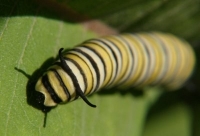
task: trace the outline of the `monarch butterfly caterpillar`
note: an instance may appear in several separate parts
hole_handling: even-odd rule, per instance
[[[59,60],[55,62],[37,82],[35,88],[40,94],[37,99],[40,104],[44,105],[43,110],[44,112],[48,112],[50,108],[56,106],[57,104],[72,101],[80,97],[89,105],[93,107],[97,107],[87,100],[86,96],[95,92],[105,87],[117,86],[122,88],[127,87],[141,87],[149,85],[161,85],[173,90],[181,87],[190,76],[193,70],[195,62],[195,58],[194,53],[190,45],[186,42],[170,34],[166,34],[154,32],[152,33],[142,33],[132,34],[112,35],[97,39],[92,39],[84,42],[78,46],[68,51],[62,53],[62,49],[59,50]]]

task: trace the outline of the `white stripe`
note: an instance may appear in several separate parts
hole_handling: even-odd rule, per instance
[[[173,58],[174,60],[173,55],[171,50],[173,49],[173,46],[172,48],[166,40],[164,36],[165,35],[161,35],[157,33],[153,33],[153,35],[155,35],[159,41],[160,41],[164,44],[161,44],[165,47],[167,54],[165,64],[166,68],[165,66],[165,71],[163,76],[161,77],[161,81],[158,83],[165,84],[169,79],[170,78],[164,79],[167,77],[165,76],[169,76],[170,75],[165,75],[171,70],[170,67],[172,64]],[[162,80],[165,79],[164,81]]]
[[[141,47],[143,51],[144,59],[145,63],[144,61],[144,70],[143,68],[142,73],[139,78],[134,84],[134,86],[136,86],[142,83],[148,79],[150,75],[150,72],[152,72],[154,64],[153,66],[154,63],[155,65],[155,61],[152,59],[155,58],[154,53],[154,52],[148,43],[149,42],[147,42],[140,38],[142,38],[141,36],[139,39],[139,35],[135,36],[137,35],[132,35],[133,38],[137,40],[139,40],[137,41],[141,44],[139,44]],[[147,55],[147,53],[146,48],[149,52],[149,56]],[[147,57],[151,57],[149,58]]]
[[[67,65],[68,65],[76,77],[78,81],[80,87],[83,92],[85,92],[85,88],[86,90],[84,80],[83,75],[82,77],[80,70],[76,67],[78,66],[74,65],[75,64],[70,61],[66,60]]]
[[[126,40],[126,43],[127,41],[130,46],[131,50],[131,51],[134,57],[134,62],[131,58],[132,66],[133,64],[133,69],[130,69],[130,75],[129,73],[130,77],[131,78],[127,79],[127,81],[133,78],[136,73],[138,65],[138,61],[140,61],[142,60],[139,60],[138,55],[140,53],[141,55],[141,52],[139,52],[138,51],[135,46],[134,44],[133,46],[133,42],[129,41],[131,40],[125,36],[122,37]],[[129,34],[128,34],[128,35],[132,36]]]
[[[126,78],[127,80],[127,77],[131,74],[132,70],[131,68],[133,67],[133,63],[132,59],[133,59],[131,55],[132,50],[131,52],[130,48],[131,49],[130,45],[131,45],[127,40],[122,37],[118,36],[112,36],[117,39],[121,42],[123,43],[124,49],[125,51],[126,49],[127,55],[129,60],[123,60],[123,58],[121,58],[121,61],[128,61],[128,68],[126,70],[124,75],[117,84],[119,84],[125,81]],[[116,78],[118,78],[117,76]],[[118,74],[119,76],[119,73]]]
[[[116,69],[117,65],[114,57],[112,54],[111,50],[112,48],[113,52],[115,52],[117,58],[118,64],[121,64],[120,57],[121,56],[117,48],[110,42],[103,38],[99,38],[101,39],[97,39],[103,41],[101,42],[93,40],[95,41],[92,40],[92,42],[94,42],[103,48],[104,48],[111,58],[111,61],[113,62],[109,62],[113,64],[112,67],[113,65],[113,69],[110,81],[108,82],[107,86],[111,85],[110,84],[114,79],[116,73]],[[117,73],[118,73],[122,70],[120,68],[122,67],[118,67],[118,69]],[[102,42],[106,43],[109,47],[108,47],[102,43]],[[108,48],[110,47],[111,49]]]
[[[84,61],[88,66],[92,73],[93,80],[93,84],[94,83],[91,91],[93,92],[97,84],[97,79],[95,70],[92,65],[91,63],[85,56],[78,52],[74,51],[69,51],[69,53],[71,53],[75,54],[80,57],[80,58],[84,60]],[[86,72],[85,74],[87,74]]]
[[[166,74],[168,68],[169,68],[169,61],[168,57],[169,55],[169,51],[168,51],[166,46],[165,48],[165,44],[160,40],[162,39],[160,39],[155,35],[151,33],[147,35],[151,36],[158,44],[160,49],[158,50],[161,52],[162,58],[162,63],[160,67],[161,71],[160,69],[160,72],[157,77],[152,83],[152,85],[158,84],[165,75],[165,72]]]
[[[105,71],[103,62],[101,60],[98,55],[94,54],[96,53],[84,47],[79,47],[81,46],[77,47],[75,48],[77,48],[88,54],[95,62],[96,63],[99,70],[100,78],[99,86],[97,90],[94,91],[97,91],[101,87],[104,81],[105,77]]]

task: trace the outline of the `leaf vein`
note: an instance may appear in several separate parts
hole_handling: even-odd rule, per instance
[[[7,130],[10,119],[11,110],[14,102],[14,98],[16,94],[17,83],[18,81],[18,74],[19,76],[18,72],[16,75],[14,87],[11,99],[10,105],[8,109],[6,122],[5,127],[6,125],[5,130],[5,135],[7,135]],[[24,56],[25,50],[28,45],[28,42],[32,34],[33,29],[36,22],[37,17],[34,17],[33,19],[33,23],[31,25],[30,30],[27,36],[27,38],[22,49],[22,52],[20,56],[17,64],[17,68],[19,68],[20,64],[22,63],[22,59]]]

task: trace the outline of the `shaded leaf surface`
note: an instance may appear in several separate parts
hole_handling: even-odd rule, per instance
[[[184,38],[190,41],[190,42],[194,42],[199,41],[200,35],[199,37],[200,23],[199,25],[200,17],[200,0],[183,0],[185,1],[177,0],[127,0],[122,2],[121,0],[111,0],[107,1],[97,0],[98,1],[87,0],[80,4],[80,0],[64,0],[60,1],[56,1],[76,11],[77,14],[80,14],[89,18],[95,18],[100,19],[116,29],[121,32],[126,32],[149,31],[160,31],[169,32]]]

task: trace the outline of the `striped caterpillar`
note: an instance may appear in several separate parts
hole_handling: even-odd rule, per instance
[[[117,87],[124,88],[150,86],[160,85],[172,90],[180,88],[191,75],[195,64],[195,58],[194,53],[190,45],[186,42],[170,34],[166,34],[154,32],[152,33],[143,33],[131,34],[113,35],[86,41],[79,45],[69,51],[62,52],[62,49],[59,50],[59,60],[49,67],[46,73],[45,73],[40,77],[35,86],[35,90],[41,93],[37,96],[37,101],[44,106],[42,111],[47,112],[53,107],[60,103],[66,103],[74,100],[80,97],[89,105],[92,107],[97,107],[87,100],[86,96],[91,94],[103,88],[110,87]]]

